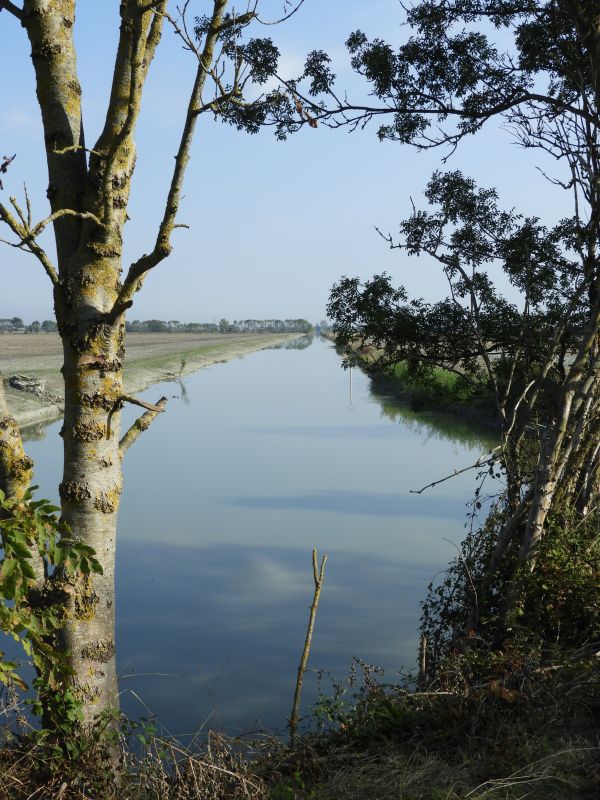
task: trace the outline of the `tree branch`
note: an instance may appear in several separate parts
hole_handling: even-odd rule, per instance
[[[488,467],[492,465],[496,459],[493,454],[497,451],[502,449],[502,446],[497,446],[488,453],[479,457],[476,462],[466,467],[456,470],[442,478],[434,481],[430,483],[418,490],[410,490],[410,493],[421,494],[429,488],[432,488],[465,472],[482,467]]]
[[[78,77],[74,41],[75,0],[63,0],[59,3],[28,0],[24,26],[30,39],[32,60],[36,76],[38,100],[42,116],[45,146],[49,177],[48,195],[52,212],[66,208],[82,210],[83,194],[87,172],[86,154],[83,149],[84,143],[80,85]],[[64,266],[80,245],[82,221],[78,218],[66,215],[55,220],[58,264]]]
[[[100,186],[97,196],[97,205],[101,206],[103,197],[105,201],[105,212],[110,211],[111,183],[114,165],[128,138],[132,133],[138,118],[142,96],[142,89],[161,37],[164,11],[168,0],[156,0],[146,3],[135,0],[127,0],[121,4],[122,21],[116,55],[110,98],[103,129],[90,157],[90,183]]]
[[[33,238],[28,238],[30,233],[11,213],[4,205],[0,203],[0,219],[5,222],[8,226],[19,238],[20,242],[15,244],[7,242],[11,246],[20,249],[26,248],[26,250],[37,257],[54,286],[56,286],[59,282],[57,271],[51,262],[45,251],[41,248]]]
[[[153,250],[150,254],[145,254],[130,266],[121,291],[115,304],[115,308],[130,302],[142,283],[147,273],[167,257],[171,251],[170,237],[174,228],[180,202],[185,172],[190,156],[190,150],[198,116],[197,112],[202,103],[202,94],[207,76],[210,72],[220,28],[227,4],[227,0],[214,0],[214,9],[211,23],[200,58],[193,87],[190,96],[186,117],[178,150],[175,160],[175,165],[162,219]]]
[[[122,395],[120,399],[121,400],[157,413],[161,413],[165,411],[164,404],[162,406],[158,404],[154,405],[146,402],[133,396],[129,395]],[[166,398],[162,398],[163,400]]]
[[[139,437],[165,408],[167,402],[167,398],[163,396],[157,403],[153,410],[149,410],[135,421],[121,439],[119,445],[119,454],[122,459],[128,449],[132,446]],[[135,401],[127,396],[122,399],[126,399],[130,402]],[[137,401],[136,405],[143,405],[142,401]],[[151,409],[152,407],[148,404]]]
[[[9,0],[0,0],[0,11],[6,10],[22,22],[23,22],[24,18],[24,14],[22,9],[17,6]]]
[[[48,225],[56,220],[66,216],[75,217],[84,220],[93,220],[99,227],[103,224],[97,216],[90,212],[78,211],[66,208],[58,210],[47,217],[28,230],[26,236],[23,241],[24,244],[28,244],[30,240],[36,238]]]

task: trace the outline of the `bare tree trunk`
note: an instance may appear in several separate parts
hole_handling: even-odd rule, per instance
[[[60,648],[67,654],[70,670],[63,678],[84,703],[86,725],[99,713],[118,706],[115,659],[114,571],[117,517],[122,487],[121,456],[164,407],[164,398],[148,410],[122,438],[119,417],[123,401],[123,371],[125,314],[148,273],[169,255],[192,140],[200,113],[221,111],[229,104],[245,104],[243,90],[248,78],[242,59],[230,59],[233,73],[226,81],[214,62],[229,58],[225,47],[218,49],[219,38],[233,26],[225,17],[229,0],[213,0],[203,32],[192,36],[167,13],[167,0],[120,0],[121,21],[111,92],[101,136],[90,151],[85,146],[74,42],[75,0],[23,0],[22,8],[12,2],[0,5],[19,20],[29,39],[43,126],[49,185],[50,216],[34,225],[28,200],[25,212],[10,198],[16,214],[0,202],[0,220],[9,227],[21,246],[37,257],[52,282],[57,323],[63,344],[65,397],[63,478],[59,488],[63,517],[75,538],[92,547],[103,574],[63,580],[68,599],[67,623],[60,633]],[[163,214],[152,249],[132,263],[122,277],[122,240],[136,155],[134,137],[148,71],[159,43],[166,18],[196,59],[196,70]],[[25,492],[30,483],[32,463],[24,454],[18,429],[8,413],[0,385],[0,487],[12,495]],[[36,239],[44,228],[53,224],[58,261],[55,265]],[[234,18],[237,32],[257,17],[256,10]],[[207,78],[215,90],[207,102],[202,99]]]
[[[6,400],[2,376],[0,372],[0,488],[7,498],[13,498],[20,499],[24,497],[31,483],[33,471],[33,462],[25,453],[19,428],[8,407]],[[35,590],[41,590],[45,579],[45,570],[43,561],[38,553],[32,553],[31,564],[35,574]]]
[[[69,339],[64,342],[65,411],[63,434],[64,440],[64,472],[60,489],[63,517],[76,537],[93,548],[104,572],[91,578],[82,575],[75,581],[70,593],[69,621],[61,633],[61,646],[68,653],[73,685],[84,704],[85,722],[90,723],[97,712],[118,708],[115,657],[115,631],[114,574],[117,515],[122,488],[122,473],[119,453],[123,325],[113,328],[102,325],[95,338],[85,338],[86,348],[78,351]]]
[[[33,467],[33,461],[25,454],[19,429],[15,420],[12,416],[6,402],[3,379],[0,372],[0,488],[7,497],[23,497],[31,482]]]

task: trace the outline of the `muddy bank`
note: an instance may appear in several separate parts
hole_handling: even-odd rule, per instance
[[[125,390],[129,395],[141,391],[155,383],[179,378],[206,366],[227,361],[298,337],[299,334],[144,334],[129,333],[126,340],[127,353],[125,363]],[[49,422],[62,416],[64,391],[60,370],[62,363],[62,345],[58,334],[40,333],[31,335],[15,334],[0,334],[0,372],[6,380],[14,374],[38,378],[44,386],[41,396],[15,389],[5,384],[8,405],[21,428],[41,423]]]

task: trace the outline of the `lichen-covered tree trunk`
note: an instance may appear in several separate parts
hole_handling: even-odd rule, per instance
[[[104,128],[88,166],[84,144],[79,85],[73,40],[75,0],[25,0],[23,24],[30,39],[46,145],[51,212],[61,214],[54,222],[58,262],[54,291],[56,315],[64,351],[63,375],[65,388],[64,449],[63,477],[59,488],[63,518],[75,537],[94,549],[103,574],[79,576],[65,587],[68,596],[67,621],[58,644],[68,657],[69,669],[64,678],[83,702],[84,721],[90,724],[98,713],[119,707],[116,677],[114,581],[117,514],[122,487],[122,473],[119,449],[124,343],[124,314],[114,307],[120,291],[122,234],[135,160],[133,133],[147,70],[159,40],[165,3],[125,0],[121,4],[121,27],[111,95]]]
[[[110,97],[102,130],[95,145],[87,150],[83,132],[81,97],[73,36],[76,0],[23,0],[22,6],[0,0],[0,7],[17,17],[28,36],[44,133],[51,215],[38,224],[32,223],[29,197],[25,211],[11,198],[15,213],[0,202],[0,220],[10,228],[20,245],[38,258],[52,283],[56,316],[64,353],[65,416],[62,434],[64,441],[64,467],[60,488],[62,517],[74,538],[93,548],[103,573],[66,578],[66,572],[58,573],[67,598],[66,619],[58,644],[70,665],[62,680],[84,703],[84,722],[90,725],[98,714],[118,707],[115,653],[115,607],[114,584],[117,517],[122,487],[121,456],[164,406],[164,398],[154,407],[123,395],[123,374],[125,315],[148,272],[169,255],[192,138],[199,115],[205,111],[217,112],[230,103],[243,104],[244,68],[236,54],[230,86],[214,63],[228,52],[216,47],[219,38],[241,30],[256,17],[256,11],[226,19],[227,0],[211,0],[212,9],[192,39],[167,13],[167,0],[120,0],[121,22]],[[123,234],[136,155],[134,139],[144,87],[166,17],[197,61],[170,186],[153,248],[134,262],[122,276]],[[0,385],[0,487],[25,493],[31,478],[31,462],[26,458],[16,425],[8,413]],[[120,411],[126,399],[150,409],[121,438]],[[54,228],[57,258],[55,265],[36,239],[49,224]],[[216,93],[203,103],[203,90],[209,76]]]
[[[64,336],[65,417],[62,434],[64,438],[64,474],[59,488],[63,517],[77,537],[93,548],[103,570],[102,575],[80,576],[70,588],[69,619],[61,635],[63,648],[68,654],[72,674],[69,678],[84,704],[85,720],[90,723],[97,712],[118,707],[115,658],[115,624],[114,579],[117,516],[122,486],[122,474],[119,448],[122,383],[123,325],[92,327],[95,335],[81,338]]]

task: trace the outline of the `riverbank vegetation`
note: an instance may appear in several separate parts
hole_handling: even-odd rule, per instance
[[[94,149],[88,166],[70,127],[57,154],[69,153],[72,175],[53,201],[57,216],[77,207],[72,219],[56,219],[61,273],[79,301],[71,304],[53,267],[41,259],[55,286],[60,333],[71,346],[64,379],[79,390],[70,394],[65,423],[66,472],[61,488],[62,520],[97,553],[111,550],[95,572],[93,592],[88,572],[72,581],[60,648],[69,662],[54,693],[43,687],[44,716],[76,691],[80,705],[67,704],[47,732],[7,742],[2,754],[11,799],[35,796],[45,784],[54,797],[187,798],[440,798],[590,798],[598,795],[600,604],[600,142],[600,35],[596,2],[416,2],[407,13],[413,33],[398,49],[357,31],[348,40],[353,67],[369,81],[375,106],[352,106],[336,91],[327,54],[311,53],[300,80],[283,84],[288,92],[266,110],[262,99],[248,108],[217,83],[219,114],[248,131],[274,114],[280,136],[302,125],[358,126],[389,115],[378,136],[420,147],[457,146],[493,118],[501,120],[524,147],[546,154],[559,166],[551,181],[568,192],[570,211],[551,224],[502,207],[497,192],[456,171],[434,173],[426,189],[427,210],[418,209],[400,225],[399,238],[385,237],[391,247],[437,264],[446,278],[449,296],[434,303],[411,296],[384,274],[367,281],[343,277],[332,292],[328,310],[339,346],[373,348],[379,364],[403,380],[467,400],[493,398],[501,440],[471,466],[477,478],[467,534],[447,572],[433,582],[423,605],[419,674],[402,686],[385,686],[364,666],[362,687],[338,687],[317,706],[324,728],[298,738],[291,749],[273,740],[244,756],[239,743],[212,736],[199,757],[190,757],[177,746],[153,737],[151,755],[140,760],[129,753],[114,772],[118,728],[106,712],[116,704],[112,595],[115,523],[121,484],[119,437],[104,436],[122,405],[122,340],[125,314],[147,273],[167,254],[160,237],[152,254],[140,257],[120,284],[120,250],[106,257],[106,247],[120,241],[133,165],[129,144],[139,103],[131,104],[120,134],[109,137],[108,161]],[[203,47],[197,79],[204,82],[219,38],[233,59],[233,80],[238,80],[238,53],[249,54],[249,73],[264,83],[272,72],[272,42],[235,49],[229,33],[242,25],[224,16],[225,2],[215,2],[213,21],[201,21],[188,49]],[[11,419],[1,424],[18,511],[26,510],[31,469]],[[122,28],[123,48],[154,48],[152,33],[159,19],[129,2],[122,5],[132,24]],[[23,246],[36,241],[22,211],[11,226]],[[22,578],[38,582],[39,597],[51,583],[47,569]],[[176,219],[169,203],[160,233],[167,243]],[[38,17],[24,23],[34,44],[44,38]],[[111,611],[96,619],[94,603],[109,598]],[[99,270],[110,276],[109,299],[97,280]],[[97,458],[113,471],[97,483]],[[86,712],[87,738],[81,739],[78,716]],[[143,420],[149,424],[162,408],[149,406]],[[147,29],[143,37],[135,33],[138,15]],[[106,403],[106,372],[111,373],[110,402]],[[36,565],[49,554],[34,547]],[[5,583],[15,574],[4,559]],[[34,585],[25,600],[34,609]],[[79,208],[79,197],[87,197],[92,206]],[[121,179],[107,181],[119,164]],[[80,654],[71,645],[76,627]],[[53,149],[48,162],[58,175]],[[187,160],[188,144],[176,163]]]
[[[417,691],[410,685],[387,684],[374,668],[356,661],[348,679],[335,685],[330,694],[322,696],[313,716],[311,731],[296,738],[293,746],[268,733],[233,739],[215,732],[199,732],[192,745],[158,736],[150,719],[134,724],[124,722],[116,732],[100,721],[92,737],[73,741],[67,753],[50,737],[23,732],[4,742],[0,757],[0,800],[27,800],[43,787],[44,797],[60,800],[244,800],[362,800],[500,800],[593,800],[600,789],[597,730],[600,707],[600,674],[595,651],[585,647],[549,670],[535,654],[525,659],[521,653],[507,651],[502,663],[474,681],[467,662],[457,657],[427,690]],[[110,776],[115,740],[122,753],[119,785]]]
[[[219,322],[207,323],[194,322],[184,323],[177,320],[135,320],[126,322],[126,332],[139,333],[275,333],[297,333],[309,335],[314,332],[313,324],[304,319],[270,319],[258,320],[254,319],[238,320],[231,322],[222,317]]]
[[[495,406],[493,392],[485,380],[467,382],[460,375],[442,366],[434,366],[428,371],[413,371],[409,362],[381,363],[381,353],[374,346],[363,341],[356,341],[336,346],[347,367],[357,367],[367,374],[370,380],[372,392],[379,397],[388,397],[392,400],[403,401],[415,411],[427,410],[476,420],[486,427],[500,429]],[[335,334],[330,337],[335,344]]]

